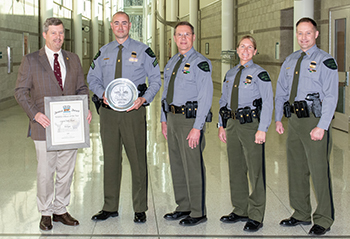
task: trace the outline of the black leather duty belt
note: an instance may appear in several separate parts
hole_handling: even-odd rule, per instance
[[[170,112],[172,112],[174,114],[185,114],[186,108],[185,106],[181,106],[179,107],[174,105],[170,105]]]
[[[239,119],[240,116],[241,118],[241,114],[238,114],[232,111],[231,112],[231,117],[234,119]],[[258,116],[256,110],[251,110],[251,116],[254,118],[258,118]]]
[[[107,109],[113,110],[110,106],[102,102],[102,107],[106,108]]]

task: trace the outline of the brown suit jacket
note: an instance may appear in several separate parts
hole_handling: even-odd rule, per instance
[[[45,129],[38,123],[34,119],[35,115],[40,112],[45,114],[44,105],[44,97],[71,95],[78,95],[89,94],[89,90],[84,80],[84,75],[80,60],[76,54],[62,50],[63,55],[66,67],[66,77],[63,92],[61,89],[56,79],[45,52],[45,46],[38,51],[27,55],[23,57],[18,73],[15,91],[15,97],[20,106],[24,109],[30,120],[28,134],[33,140],[46,140]]]

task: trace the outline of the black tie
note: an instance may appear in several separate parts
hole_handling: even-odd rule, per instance
[[[120,44],[118,47],[119,47],[119,49],[117,57],[115,72],[115,79],[123,77],[122,76],[122,51],[123,45]]]
[[[242,71],[245,68],[242,64],[239,68],[239,70],[235,77],[235,78],[232,89],[231,100],[231,110],[234,111],[238,108],[238,91],[240,80],[241,75]]]
[[[302,52],[301,55],[298,60],[295,67],[294,75],[293,79],[292,88],[289,100],[290,103],[294,102],[295,97],[296,97],[298,86],[299,81],[300,69],[301,62],[306,54],[305,52]]]
[[[183,60],[184,56],[180,54],[179,58],[180,58],[177,62],[173,70],[168,86],[167,95],[166,100],[168,104],[172,103],[173,99],[174,87],[174,83],[176,76],[178,70],[181,63],[182,63],[182,58]]]

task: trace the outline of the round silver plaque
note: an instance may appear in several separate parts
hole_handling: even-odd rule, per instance
[[[133,106],[133,102],[138,98],[138,91],[134,83],[128,79],[126,78],[118,78],[109,83],[106,89],[105,94],[108,103],[111,108],[117,111],[125,111],[132,107]]]

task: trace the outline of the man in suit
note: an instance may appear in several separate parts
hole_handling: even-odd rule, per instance
[[[65,51],[61,49],[64,39],[64,27],[62,21],[56,18],[49,18],[44,22],[43,35],[46,41],[46,45],[38,51],[24,56],[19,69],[15,91],[15,96],[17,101],[29,117],[29,128],[28,135],[34,140],[37,156],[38,165],[37,168],[37,202],[38,210],[42,215],[39,227],[43,230],[52,230],[52,221],[61,222],[66,225],[76,226],[80,223],[68,213],[66,208],[70,200],[70,188],[72,180],[77,153],[77,149],[49,151],[46,150],[46,142],[45,129],[50,125],[50,121],[44,111],[44,96],[51,96],[78,95],[88,95],[89,91],[84,81],[84,76],[80,61],[77,55],[73,53]],[[91,121],[91,112],[89,111],[87,119],[90,124]],[[56,172],[56,180],[53,179]]]

